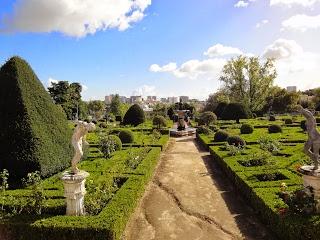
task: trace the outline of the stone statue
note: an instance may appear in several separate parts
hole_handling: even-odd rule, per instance
[[[317,125],[316,120],[313,115],[310,111],[303,108],[302,106],[298,105],[297,109],[306,119],[306,126],[308,134],[308,139],[304,147],[304,152],[313,160],[314,164],[314,170],[318,170],[320,161],[319,157],[320,143],[320,134],[318,130],[317,129]]]
[[[77,164],[81,159],[83,155],[83,150],[82,148],[83,144],[88,144],[85,139],[85,135],[89,132],[95,130],[95,126],[93,123],[89,123],[81,121],[77,121],[77,126],[74,131],[72,138],[72,144],[74,148],[75,152],[74,156],[71,163],[72,163],[71,170],[73,174],[75,174],[79,172],[79,169],[77,168]]]

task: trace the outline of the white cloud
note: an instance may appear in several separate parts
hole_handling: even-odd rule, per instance
[[[299,45],[293,40],[282,39],[278,39],[273,43],[266,48],[263,54],[263,57],[268,58],[273,58],[277,60],[281,59],[290,58],[294,56],[300,55],[303,51],[302,47]]]
[[[316,29],[320,28],[320,15],[310,16],[302,14],[298,15],[293,16],[286,20],[282,22],[282,25],[284,29],[301,31],[301,32],[305,32],[307,30],[312,29]]]
[[[263,55],[265,58],[270,57],[275,59],[275,64],[278,74],[278,76],[276,80],[276,84],[280,85],[281,87],[285,87],[289,85],[294,85],[303,90],[305,89],[312,88],[319,86],[319,82],[317,73],[320,62],[320,55],[313,53],[304,51],[302,47],[298,43],[293,40],[282,39],[278,39],[272,44],[267,47],[264,52]]]
[[[243,8],[248,6],[249,4],[249,3],[242,0],[238,1],[234,6],[234,7],[239,8]]]
[[[88,87],[86,85],[82,84],[81,83],[82,88],[82,92],[84,92],[88,90]]]
[[[240,50],[240,49],[232,47],[226,46],[221,45],[223,44],[216,44],[208,49],[204,54],[206,56],[212,57],[216,57],[228,55],[239,55],[244,53]]]
[[[263,20],[262,21],[257,23],[256,26],[256,28],[260,28],[265,25],[269,23],[269,20],[265,19]]]
[[[95,0],[94,2],[91,0],[57,0],[53,1],[49,0],[18,0],[14,6],[14,12],[12,16],[5,18],[4,23],[7,31],[38,32],[61,32],[69,36],[78,37],[83,37],[89,34],[93,34],[101,30],[105,30],[111,28],[117,28],[121,31],[126,30],[133,23],[140,21],[144,16],[144,12],[149,5],[151,5],[151,0]]]
[[[158,64],[154,64],[150,66],[149,70],[152,72],[171,72],[177,69],[177,64],[172,62],[163,66],[159,66]]]
[[[310,7],[319,2],[320,2],[320,0],[270,0],[270,4],[271,6],[280,5],[291,7],[295,5],[306,7]]]
[[[55,79],[54,79],[50,77],[48,80],[47,85],[48,87],[52,87],[52,83],[57,83],[60,81]]]
[[[132,95],[135,96],[153,96],[157,95],[156,91],[156,87],[155,86],[143,85],[140,87],[139,87],[133,91]]]

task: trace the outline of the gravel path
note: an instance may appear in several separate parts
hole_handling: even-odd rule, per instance
[[[169,146],[166,151],[162,154],[161,160],[154,177],[139,205],[128,224],[124,234],[123,239],[128,240],[163,240],[176,239],[180,240],[239,239],[260,239],[258,240],[274,239],[261,223],[257,219],[253,212],[244,202],[226,178],[212,160],[208,152],[200,150],[193,137],[186,137],[175,140],[171,138]]]

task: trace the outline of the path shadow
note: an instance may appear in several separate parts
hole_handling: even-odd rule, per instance
[[[264,224],[260,221],[258,216],[251,207],[247,204],[245,200],[235,188],[232,183],[213,159],[211,155],[202,147],[198,144],[196,140],[193,140],[196,146],[200,153],[208,153],[202,157],[203,161],[206,167],[208,172],[204,173],[201,173],[201,177],[210,176],[214,185],[218,188],[231,214],[235,215],[235,219],[238,226],[245,239],[252,240],[260,239],[263,240],[277,240],[278,238],[270,231],[266,228]]]

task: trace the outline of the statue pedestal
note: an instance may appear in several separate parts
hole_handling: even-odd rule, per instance
[[[85,185],[85,181],[86,179],[89,175],[89,173],[82,171],[76,174],[72,173],[68,171],[63,173],[63,175],[61,179],[63,181],[64,187],[64,197],[66,197],[67,208],[66,209],[66,215],[71,216],[77,216],[84,215],[85,211],[84,210],[84,195],[86,194]]]
[[[312,189],[312,193],[314,194],[314,198],[317,202],[316,209],[318,214],[319,212],[320,214],[320,169],[314,170],[314,166],[302,166],[301,168],[300,166],[299,172],[303,174],[303,183],[304,187],[307,192],[311,192],[309,190],[310,186]]]

